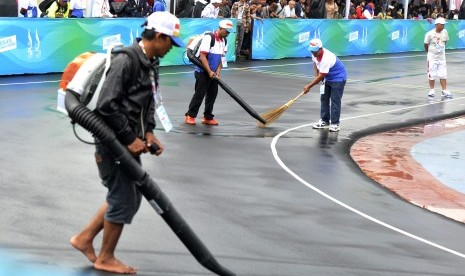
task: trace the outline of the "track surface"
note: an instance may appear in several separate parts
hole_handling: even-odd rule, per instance
[[[463,83],[463,51],[448,52],[449,88],[455,95],[455,99],[443,101],[437,96],[434,101],[427,102],[426,57],[422,53],[352,57],[342,58],[350,75],[344,98],[340,133],[312,130],[310,124],[319,120],[319,96],[316,89],[298,101],[275,123],[263,129],[225,93],[220,92],[214,112],[221,125],[217,127],[184,125],[183,117],[193,92],[194,80],[192,70],[186,66],[161,68],[161,82],[165,105],[175,128],[170,134],[158,129],[156,134],[165,145],[166,151],[161,157],[143,156],[143,167],[161,187],[179,211],[221,264],[239,275],[263,276],[342,275],[462,275],[465,270],[465,228],[463,224],[413,205],[401,199],[363,174],[349,155],[349,148],[359,137],[373,133],[465,114],[465,89]],[[88,222],[105,198],[105,189],[100,184],[93,158],[94,148],[78,141],[74,136],[68,118],[54,110],[59,74],[37,76],[0,77],[0,132],[2,137],[0,206],[3,211],[0,227],[0,275],[112,275],[95,271],[82,255],[70,247],[67,240]],[[152,208],[145,201],[132,225],[125,227],[117,252],[119,258],[138,268],[138,275],[213,275],[200,266]],[[310,58],[230,64],[221,77],[259,113],[278,107],[297,95],[313,75]],[[90,140],[90,135],[78,128],[78,133]],[[463,141],[457,141],[457,147],[463,147]],[[94,245],[99,249],[100,239]]]

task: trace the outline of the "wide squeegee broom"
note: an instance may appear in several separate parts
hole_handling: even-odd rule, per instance
[[[260,116],[266,120],[265,124],[258,122],[258,126],[261,127],[265,127],[269,125],[273,122],[277,120],[293,103],[305,94],[303,90],[299,95],[289,101],[285,104],[277,108],[270,110],[262,115]]]

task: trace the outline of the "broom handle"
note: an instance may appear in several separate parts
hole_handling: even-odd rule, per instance
[[[287,103],[286,106],[290,106],[291,105],[297,100],[304,95],[305,95],[304,91],[301,92],[301,93]]]

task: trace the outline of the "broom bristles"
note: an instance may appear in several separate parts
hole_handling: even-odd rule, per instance
[[[262,115],[261,116],[266,122],[265,124],[259,123],[261,122],[258,123],[260,127],[264,127],[267,126],[277,120],[293,103],[304,94],[303,91],[302,93],[293,99],[292,99],[285,104],[277,108],[268,111]]]

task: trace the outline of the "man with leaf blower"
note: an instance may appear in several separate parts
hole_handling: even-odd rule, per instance
[[[185,45],[179,37],[180,25],[180,20],[168,12],[156,12],[149,16],[143,26],[142,39],[138,39],[132,46],[125,48],[132,53],[118,54],[113,58],[105,79],[95,111],[116,134],[118,140],[121,144],[125,145],[136,161],[140,164],[140,155],[149,151],[153,154],[160,155],[164,149],[162,145],[152,132],[155,127],[154,112],[157,99],[161,99],[158,87],[159,81],[158,67],[159,59],[168,53],[173,45],[180,47]],[[114,253],[125,223],[129,225],[140,206],[142,195],[135,182],[121,166],[120,162],[113,155],[110,149],[102,144],[97,144],[95,157],[102,182],[108,189],[106,200],[95,216],[84,229],[70,240],[71,245],[83,253],[94,265],[94,269],[123,274],[136,274],[136,269],[127,265],[115,257]],[[103,229],[102,245],[99,255],[96,255],[93,245],[93,239]]]
[[[234,32],[234,29],[232,21],[226,19],[219,21],[219,28],[211,35],[205,34],[198,50],[200,53],[193,53],[198,56],[203,68],[196,66],[195,71],[195,92],[190,102],[188,111],[185,114],[185,123],[191,125],[197,124],[195,120],[203,100],[205,97],[205,106],[204,115],[202,119],[202,123],[208,125],[218,125],[218,122],[214,119],[213,108],[218,92],[218,83],[215,79],[219,79],[221,69],[226,66],[226,59],[225,55],[227,50],[227,43],[226,38],[230,32]]]

